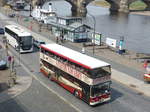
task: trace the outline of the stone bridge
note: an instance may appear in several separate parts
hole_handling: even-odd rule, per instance
[[[64,0],[70,3],[72,7],[71,9],[72,11],[72,15],[77,16],[86,16],[87,11],[86,6],[91,2],[95,0]],[[136,0],[106,0],[110,5],[110,11],[121,12],[129,12],[129,5],[133,2],[138,1]],[[34,7],[36,5],[42,5],[46,2],[51,0],[32,0],[32,5]],[[150,0],[140,0],[143,1],[147,6],[145,10],[150,10]],[[27,1],[31,1],[31,0],[25,0]]]

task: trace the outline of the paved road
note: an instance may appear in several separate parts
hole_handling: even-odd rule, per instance
[[[59,86],[55,83],[50,81],[44,76],[40,73],[38,67],[39,69],[38,63],[34,63],[34,62],[38,62],[38,52],[33,53],[21,55],[21,59],[24,59],[24,63],[30,71],[32,71],[33,75],[37,77],[38,81],[34,79],[32,84],[30,88],[27,91],[13,99],[0,103],[0,112],[10,112],[39,112],[43,111],[48,112],[77,112],[76,108],[81,111],[84,112],[97,112],[101,111],[108,112],[141,112],[141,111],[145,112],[149,112],[149,105],[150,99],[141,95],[118,83],[114,81],[113,80],[112,87],[112,100],[108,103],[96,106],[97,107],[91,107],[82,101],[76,98],[71,94]],[[48,90],[51,89],[57,93],[57,95],[55,95],[52,91]],[[65,99],[65,101],[57,96],[58,95]],[[11,48],[9,49],[13,51],[11,52],[16,52]],[[73,105],[73,107],[71,106],[69,105]]]

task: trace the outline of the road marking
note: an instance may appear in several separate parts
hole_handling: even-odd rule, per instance
[[[65,102],[70,105],[70,106],[73,107],[75,110],[77,110],[78,112],[83,112],[77,108],[77,107],[70,103],[68,100],[65,99],[66,99],[58,94],[57,92],[56,92],[40,80],[37,76],[34,75],[33,73],[30,72],[27,67],[24,64],[22,64],[22,62],[20,63],[21,65],[25,69],[26,72],[29,73],[36,80],[39,81],[40,84],[56,95],[60,98]],[[17,60],[18,61],[18,60]],[[18,62],[17,63],[18,63]]]
[[[33,77],[31,78],[34,78],[36,80],[43,86],[56,95],[65,102],[72,107],[78,112],[82,112],[82,111],[78,109],[80,108],[78,108],[72,104],[67,100],[63,97],[61,96],[56,92],[44,83],[36,76],[21,62],[20,63],[20,64],[29,75]],[[12,55],[14,54],[10,51],[7,52],[11,55]],[[18,57],[17,56],[16,61],[18,64],[19,62]]]

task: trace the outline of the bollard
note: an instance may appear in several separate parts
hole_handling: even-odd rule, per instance
[[[86,48],[82,47],[82,53],[85,54],[85,49]]]

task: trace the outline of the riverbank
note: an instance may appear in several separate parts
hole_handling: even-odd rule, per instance
[[[150,16],[150,11],[139,11],[141,12],[137,11],[133,11],[135,12],[130,12],[130,14],[133,14],[146,16]]]

